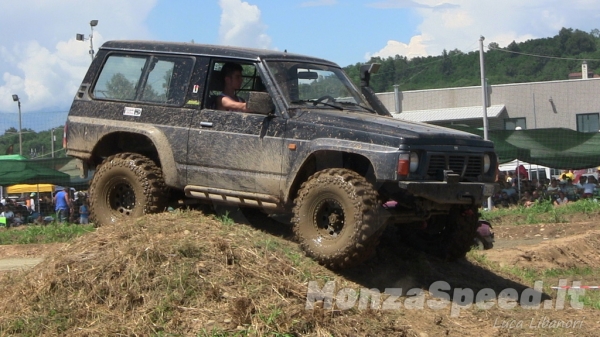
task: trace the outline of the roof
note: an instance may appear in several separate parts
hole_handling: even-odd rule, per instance
[[[337,66],[335,63],[327,60],[304,55],[297,54],[272,50],[247,48],[228,46],[176,42],[129,40],[115,40],[105,42],[100,49],[117,50],[146,51],[193,55],[221,56],[226,57],[241,58],[250,60],[269,59],[276,59],[280,60],[285,59],[314,62],[322,64]]]
[[[483,110],[482,106],[471,106],[469,107],[450,108],[438,109],[404,111],[400,113],[392,113],[392,117],[410,121],[421,122],[434,122],[455,121],[475,119],[483,118]],[[493,105],[487,108],[487,118],[497,118],[505,109],[505,105]]]

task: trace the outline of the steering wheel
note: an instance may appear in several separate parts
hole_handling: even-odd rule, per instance
[[[328,101],[335,102],[335,98],[329,95],[324,95],[313,102],[313,106],[315,106],[320,103],[324,101]]]

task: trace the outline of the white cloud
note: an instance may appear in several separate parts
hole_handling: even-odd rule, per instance
[[[384,48],[379,51],[372,54],[368,53],[365,55],[365,59],[369,60],[372,57],[379,57],[384,58],[393,57],[397,55],[405,56],[410,59],[419,56],[427,56],[425,45],[423,45],[423,36],[413,36],[408,44],[404,44],[404,43],[392,40],[389,40]]]
[[[256,6],[240,0],[220,0],[219,4],[222,10],[219,32],[219,39],[221,44],[245,47],[269,49],[271,45],[271,40],[270,36],[266,34],[267,25],[262,22],[260,9]]]
[[[0,112],[14,112],[18,109],[12,98],[12,94],[19,95],[24,114],[33,111],[55,109],[64,111],[68,108],[77,89],[90,63],[89,50],[89,41],[75,41],[75,33],[84,33],[87,39],[91,31],[89,23],[92,18],[100,21],[94,32],[94,46],[96,50],[104,41],[105,36],[111,39],[130,38],[145,38],[149,36],[144,23],[149,12],[155,5],[157,0],[93,0],[89,1],[71,0],[22,0],[20,1],[5,1],[0,3],[0,46]]]
[[[477,50],[479,37],[485,35],[485,43],[495,42],[504,47],[513,41],[522,42],[529,39],[556,36],[562,27],[578,29],[589,32],[592,28],[598,28],[598,20],[600,16],[600,2],[589,0],[573,0],[568,2],[556,0],[514,0],[492,1],[470,0],[448,0],[440,5],[440,0],[386,0],[369,4],[370,7],[389,10],[394,8],[411,11],[422,19],[418,26],[416,37],[421,36],[419,44],[420,48],[424,47],[427,55],[440,55],[444,49],[449,50],[459,49],[466,52]],[[389,42],[382,50],[372,54],[383,53],[387,50],[394,50]],[[404,55],[413,48],[404,48]],[[390,35],[389,39],[394,41],[394,36]]]

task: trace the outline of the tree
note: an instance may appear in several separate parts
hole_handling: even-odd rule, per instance
[[[107,97],[115,99],[131,100],[135,98],[136,93],[134,84],[129,81],[122,73],[115,73],[106,85],[107,93]]]

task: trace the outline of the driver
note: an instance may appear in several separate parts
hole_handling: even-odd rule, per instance
[[[236,63],[225,63],[221,70],[224,85],[222,93],[217,99],[217,109],[222,110],[244,112],[248,112],[246,103],[242,98],[237,96],[236,93],[241,87],[243,81],[242,72],[243,69],[241,65]]]

